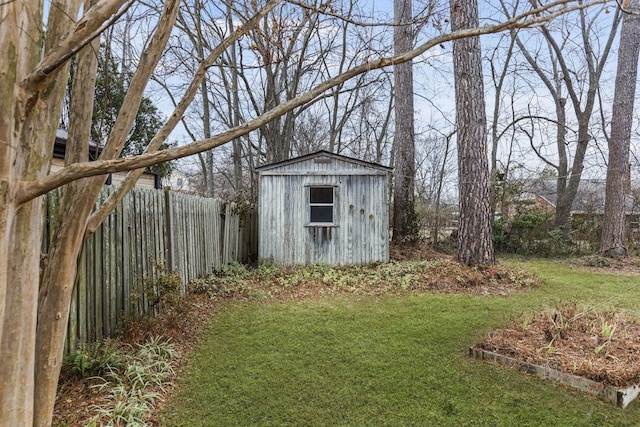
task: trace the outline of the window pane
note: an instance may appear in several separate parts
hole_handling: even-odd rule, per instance
[[[311,214],[310,223],[333,223],[333,206],[311,206],[310,209]]]
[[[310,203],[314,204],[315,203],[325,203],[329,204],[333,203],[333,187],[310,187]]]

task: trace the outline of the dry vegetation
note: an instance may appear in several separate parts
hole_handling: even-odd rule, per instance
[[[558,370],[619,387],[623,387],[640,383],[640,323],[636,320],[618,313],[607,312],[601,313],[580,311],[574,305],[558,310],[539,314],[531,319],[526,319],[507,328],[491,332],[478,347],[536,365],[545,365]]]
[[[590,255],[570,260],[569,263],[580,267],[589,269],[592,271],[628,274],[640,274],[640,258],[636,257],[617,258],[605,257],[598,255]]]

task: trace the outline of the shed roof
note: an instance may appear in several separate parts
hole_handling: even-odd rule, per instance
[[[329,158],[341,161],[368,168],[371,168],[386,172],[391,172],[393,168],[378,164],[336,154],[325,150],[321,150],[316,152],[290,159],[266,165],[256,168],[260,172],[272,170],[281,167],[321,157]]]

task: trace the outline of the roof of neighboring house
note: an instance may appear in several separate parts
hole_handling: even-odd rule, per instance
[[[572,212],[600,212],[604,211],[605,198],[606,192],[606,181],[602,179],[582,179],[579,184],[577,192],[571,208]],[[544,198],[555,207],[557,204],[557,181],[554,177],[547,179],[539,179],[529,183],[525,184],[530,191]],[[640,183],[632,183],[632,187],[636,186]]]
[[[292,164],[316,158],[323,157],[334,159],[354,164],[360,166],[376,169],[389,172],[393,170],[393,168],[374,163],[337,154],[325,150],[321,150],[316,152],[301,156],[278,162],[266,165],[256,168],[259,171],[265,171]]]
[[[68,132],[63,129],[57,129],[56,134],[53,152],[53,157],[56,158],[64,159],[66,154],[66,148],[68,136]],[[97,159],[101,152],[101,148],[90,142],[89,147],[89,160],[92,161]]]
[[[68,132],[63,129],[57,129],[53,151],[53,157],[55,158],[64,159],[66,154],[66,148],[68,136]],[[89,161],[93,161],[98,158],[102,150],[101,148],[92,143],[89,143]],[[160,175],[154,172],[150,172],[145,170],[144,174],[153,176],[154,180],[154,185],[156,189],[161,189],[162,187]],[[110,178],[112,174],[110,174],[106,184],[110,184],[111,179]]]

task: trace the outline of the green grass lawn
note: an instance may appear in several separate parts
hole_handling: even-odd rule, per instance
[[[211,328],[189,360],[171,400],[161,415],[162,424],[172,426],[572,426],[640,426],[640,401],[634,402],[624,411],[583,393],[506,368],[471,359],[467,355],[468,347],[479,341],[488,332],[523,316],[565,302],[576,302],[579,306],[601,310],[616,308],[640,317],[640,281],[638,277],[591,273],[551,261],[512,261],[513,264],[539,274],[546,281],[541,288],[504,297],[494,296],[445,295],[434,293],[399,297],[337,297],[312,301],[231,303],[213,319]]]

